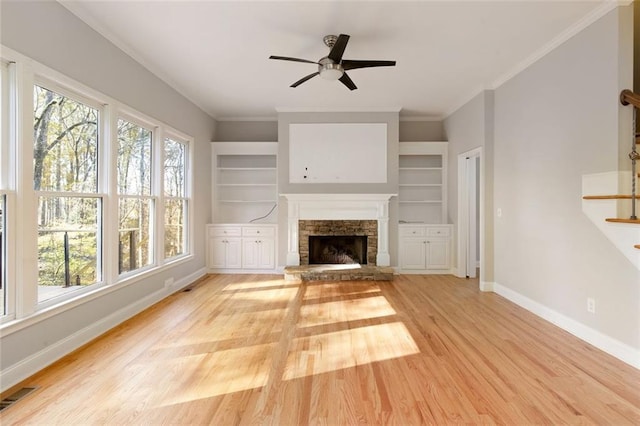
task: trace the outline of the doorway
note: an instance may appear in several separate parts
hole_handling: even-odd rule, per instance
[[[481,224],[482,208],[482,147],[458,155],[458,276],[470,278],[476,278],[481,265],[482,251],[482,228]]]

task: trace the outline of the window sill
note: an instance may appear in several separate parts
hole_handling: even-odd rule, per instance
[[[123,288],[143,280],[148,279],[159,273],[192,260],[194,256],[190,254],[169,261],[163,265],[152,269],[148,269],[141,273],[121,279],[115,283],[110,285],[102,284],[96,284],[87,289],[74,297],[68,298],[57,302],[53,299],[44,302],[38,307],[36,311],[21,318],[13,319],[1,324],[0,325],[0,338],[11,334],[26,328],[59,314]],[[55,302],[48,306],[47,302]]]

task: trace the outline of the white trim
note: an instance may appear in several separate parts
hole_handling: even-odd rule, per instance
[[[230,116],[226,117],[217,117],[216,120],[218,123],[221,122],[278,122],[278,116],[244,116],[246,117],[238,116]]]
[[[458,184],[458,193],[457,230],[457,256],[456,269],[458,273],[457,277],[464,277],[466,274],[467,245],[465,240],[466,220],[468,213],[465,207],[467,195],[466,174],[465,160],[469,157],[479,157],[480,161],[480,187],[479,191],[480,203],[479,213],[480,219],[480,227],[479,231],[480,237],[480,265],[485,259],[484,249],[485,241],[484,207],[485,187],[484,156],[482,147],[478,147],[471,150],[458,154],[457,166]],[[480,267],[480,283],[482,284],[485,271],[486,268]],[[482,285],[479,287],[482,291]]]
[[[314,113],[325,112],[329,113],[334,112],[358,112],[373,113],[377,112],[386,113],[399,113],[403,107],[396,106],[384,107],[366,107],[362,106],[358,107],[326,107],[318,106],[316,107],[277,107],[275,108],[278,113]]]
[[[622,2],[614,1],[606,1],[594,9],[580,20],[566,29],[543,47],[539,49],[508,71],[504,73],[491,83],[490,89],[496,89],[553,51],[561,45],[605,15],[617,7],[626,3],[630,4],[631,1]]]
[[[390,266],[389,241],[389,199],[398,194],[279,194],[288,199],[288,248],[286,260],[288,266],[296,266],[300,264],[299,245],[298,239],[299,235],[298,223],[300,219],[315,220],[377,220],[378,226],[378,249],[376,260],[378,266]]]
[[[88,25],[95,31],[115,45],[120,50],[124,52],[136,62],[151,72],[162,81],[170,87],[177,91],[183,97],[195,105],[212,118],[217,119],[215,113],[207,108],[204,104],[190,95],[188,90],[185,90],[183,86],[175,81],[166,73],[160,68],[151,63],[142,55],[119,37],[105,27],[99,20],[92,17],[88,13],[84,13],[84,6],[75,1],[66,1],[58,0],[59,3],[80,20],[84,22]]]
[[[80,347],[148,308],[206,275],[206,270],[203,268],[173,283],[170,287],[163,288],[114,312],[101,320],[97,321],[65,338],[50,345],[38,352],[19,362],[8,367],[0,372],[0,391],[4,391],[22,381]]]
[[[399,120],[401,122],[438,122],[443,120],[443,116],[439,115],[436,116],[432,115],[413,116],[409,115],[403,116],[405,115],[400,115]]]
[[[446,109],[443,115],[443,121],[447,119],[447,118],[455,113],[464,106],[466,105],[477,96],[487,90],[486,86],[481,86],[471,91],[469,95],[462,97],[456,102],[452,103],[452,106]]]
[[[484,292],[493,292],[495,288],[495,284],[494,282],[490,282],[480,281],[479,284],[479,289]]]
[[[525,309],[544,319],[603,351],[640,370],[640,350],[627,345],[556,311],[529,298],[509,288],[497,283],[493,283],[494,292]]]

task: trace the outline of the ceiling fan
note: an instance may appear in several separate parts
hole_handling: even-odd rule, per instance
[[[345,71],[362,68],[389,66],[396,66],[396,61],[374,60],[356,60],[342,59],[343,54],[349,40],[350,36],[345,34],[341,34],[338,36],[332,35],[328,35],[323,38],[324,44],[331,49],[329,54],[317,61],[318,62],[304,59],[280,56],[270,56],[269,59],[284,60],[289,61],[318,64],[318,71],[308,75],[297,81],[290,86],[294,88],[314,77],[318,75],[327,80],[338,80],[351,90],[357,89],[357,87]]]

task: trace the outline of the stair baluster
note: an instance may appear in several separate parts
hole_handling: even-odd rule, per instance
[[[636,143],[637,134],[636,133],[636,125],[637,109],[640,108],[640,96],[625,88],[620,95],[620,101],[624,106],[631,104],[633,107],[632,132],[632,149],[629,155],[631,162],[632,191],[631,194],[632,210],[630,220],[637,220],[636,209],[636,183],[637,177],[636,166],[636,162],[640,157],[640,153],[637,152]]]

